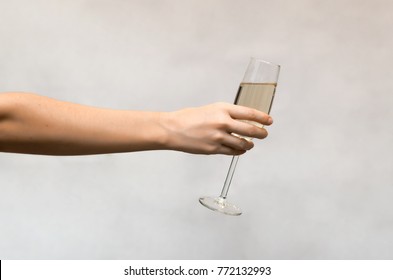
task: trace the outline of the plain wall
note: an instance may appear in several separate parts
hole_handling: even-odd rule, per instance
[[[267,139],[256,142],[256,147],[240,159],[229,195],[230,200],[242,207],[245,213],[239,217],[224,216],[205,209],[198,202],[199,196],[219,194],[230,162],[230,157],[193,155],[168,151],[161,151],[79,157],[54,157],[0,153],[0,259],[393,259],[393,73],[391,65],[393,61],[393,1],[381,0],[316,1],[312,0],[243,1],[229,0],[198,1],[120,0],[0,0],[0,91],[28,91],[71,102],[116,109],[168,111],[220,101],[232,102],[250,57],[255,56],[283,65],[272,113],[275,122]]]

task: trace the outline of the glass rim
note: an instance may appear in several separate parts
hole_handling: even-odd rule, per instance
[[[261,59],[257,57],[251,57],[251,59],[256,61],[265,63],[279,68],[281,67],[281,65],[267,61],[263,59]]]

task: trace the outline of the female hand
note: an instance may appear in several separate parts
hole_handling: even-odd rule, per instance
[[[261,126],[272,124],[272,120],[269,115],[258,110],[242,106],[225,103],[215,103],[206,106],[195,108],[188,108],[166,114],[166,121],[164,122],[169,133],[167,144],[169,149],[198,154],[215,154],[238,155],[242,154],[254,147],[254,143],[250,141],[232,134],[242,135],[246,137],[262,139],[268,136],[266,129],[243,121],[255,122]]]

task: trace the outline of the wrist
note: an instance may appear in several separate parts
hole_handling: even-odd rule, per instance
[[[184,139],[183,135],[186,128],[182,125],[182,116],[178,113],[181,111],[174,111],[172,112],[166,112],[160,113],[160,123],[162,128],[163,134],[160,144],[163,146],[163,149],[179,151],[184,151],[184,146],[187,142],[187,139]]]
[[[157,122],[159,126],[159,134],[157,137],[157,142],[156,144],[162,149],[166,150],[170,150],[174,149],[173,144],[173,135],[174,118],[172,112],[159,112],[158,115],[158,120]]]

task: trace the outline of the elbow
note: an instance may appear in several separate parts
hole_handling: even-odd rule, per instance
[[[16,93],[0,93],[0,122],[1,122],[10,117],[11,117],[14,108],[16,104],[16,100],[15,99],[17,95]]]
[[[15,95],[14,93],[0,93],[0,152],[4,152],[8,149],[6,149],[9,137],[10,131],[10,121],[15,118],[14,117],[15,111],[15,106],[18,106],[17,105],[14,99]]]
[[[0,107],[0,152],[4,152],[5,151],[5,147],[6,143],[5,143],[7,131],[6,133],[6,120],[3,115],[3,112]]]

